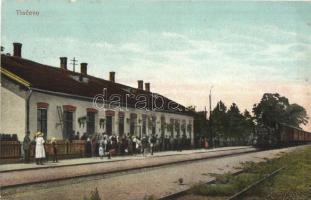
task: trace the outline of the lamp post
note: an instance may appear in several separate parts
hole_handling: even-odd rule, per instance
[[[212,105],[212,101],[211,97],[212,93],[211,93],[213,88],[213,84],[210,88],[209,99],[209,113],[210,111],[209,120],[209,124],[210,132],[211,140],[212,148],[216,147],[215,146],[213,134],[212,129],[212,119],[211,121],[212,117],[212,108],[211,103]]]

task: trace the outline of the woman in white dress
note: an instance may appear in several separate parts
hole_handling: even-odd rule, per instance
[[[37,132],[36,137],[36,145],[35,152],[36,164],[39,165],[39,164],[43,165],[43,160],[44,160],[46,156],[45,153],[44,142],[45,142],[43,138],[43,133],[41,132]]]
[[[104,154],[104,150],[103,145],[104,144],[100,143],[99,150],[99,152],[98,152],[101,159],[103,159]]]

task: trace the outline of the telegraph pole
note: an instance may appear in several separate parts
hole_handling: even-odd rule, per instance
[[[209,114],[210,112],[209,119],[209,126],[211,139],[211,143],[213,148],[215,147],[214,138],[212,130],[212,107],[211,103],[212,105],[212,100],[211,95],[212,95],[211,93],[213,86],[211,86],[209,96]]]
[[[73,66],[73,70],[75,73],[75,66],[78,64],[75,62],[79,61],[75,59],[75,56],[71,61],[73,62],[71,63]]]

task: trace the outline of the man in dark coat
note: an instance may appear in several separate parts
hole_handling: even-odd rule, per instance
[[[164,149],[166,152],[169,148],[169,139],[167,135],[165,135],[164,142]]]
[[[28,131],[25,136],[23,142],[24,157],[24,161],[25,163],[29,163],[30,159],[29,160],[30,156],[30,152],[31,140],[29,136],[30,134],[30,132]]]
[[[90,138],[87,138],[86,145],[86,156],[88,157],[92,157],[92,143]]]
[[[108,136],[106,149],[107,153],[107,158],[110,159],[111,159],[111,152],[113,148],[112,146],[114,145],[112,144],[113,142],[111,139],[111,137],[109,137]]]
[[[144,135],[141,142],[142,144],[142,153],[144,157],[145,155],[148,143],[148,138],[145,136]]]
[[[150,139],[150,145],[151,151],[151,155],[153,155],[155,147],[157,137],[154,135],[152,135]]]
[[[53,153],[53,162],[58,162],[57,149],[56,139],[54,136],[51,141]]]
[[[187,140],[187,138],[185,134],[183,134],[181,140],[181,144],[180,151],[182,151],[187,145],[186,146]]]
[[[174,140],[173,136],[170,136],[169,142],[170,150],[174,150]]]
[[[182,149],[182,140],[181,136],[178,135],[177,138],[177,151],[180,151],[181,153]]]
[[[136,154],[137,153],[136,142],[137,144],[137,139],[134,135],[132,138],[132,144],[133,154]]]

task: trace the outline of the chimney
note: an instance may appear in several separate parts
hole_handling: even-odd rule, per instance
[[[21,57],[21,52],[22,44],[20,43],[13,43],[13,56],[20,57]]]
[[[111,70],[109,80],[114,83],[115,81],[115,73],[116,72],[112,71]]]
[[[150,83],[145,83],[145,91],[146,91],[150,92]]]
[[[79,65],[81,65],[80,69],[80,73],[84,75],[87,75],[87,63],[82,63]]]
[[[60,57],[60,65],[61,69],[67,70],[67,57]]]
[[[138,80],[138,89],[143,90],[143,80]]]

